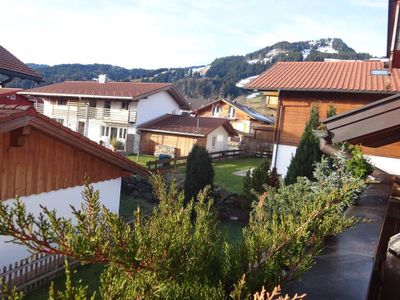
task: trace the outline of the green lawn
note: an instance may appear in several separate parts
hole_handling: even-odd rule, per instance
[[[95,290],[97,295],[96,299],[99,299],[99,295],[98,291],[100,275],[103,269],[103,265],[87,265],[83,266],[80,266],[72,271],[73,272],[72,279],[73,285],[81,279],[83,283],[88,285],[90,293],[93,293]],[[48,299],[49,291],[50,284],[48,284],[26,295],[24,299],[31,300],[37,300]],[[57,277],[54,281],[56,291],[57,290],[64,290],[65,286],[65,275]]]
[[[137,155],[133,154],[132,155],[128,155],[128,158],[133,161],[141,165],[146,166],[146,163],[149,161],[153,161],[157,159],[159,159],[158,158],[152,155],[140,154],[138,159]]]
[[[133,212],[136,211],[137,207],[140,207],[140,209],[143,215],[147,215],[151,213],[155,204],[157,203],[143,199],[137,198],[132,196],[128,196],[122,193],[120,202],[119,215],[127,219],[132,219],[133,215]]]
[[[248,170],[258,166],[266,160],[262,158],[238,158],[236,159],[232,159],[220,161],[214,163],[215,177],[214,183],[232,192],[239,193],[239,195],[242,191],[243,181],[243,177],[232,174],[237,171]]]

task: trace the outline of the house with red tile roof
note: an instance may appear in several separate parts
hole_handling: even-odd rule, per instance
[[[37,73],[31,69],[6,49],[0,45],[0,74],[8,77],[0,82],[0,87],[3,87],[7,83],[11,81],[15,78],[25,79],[30,80],[37,82],[42,82],[42,77]]]
[[[247,85],[247,89],[256,90],[262,93],[274,92],[278,93],[278,102],[275,129],[273,160],[272,164],[277,167],[279,173],[285,175],[291,159],[294,154],[308,119],[311,107],[314,103],[319,105],[321,119],[325,119],[329,105],[335,106],[337,114],[343,113],[400,92],[400,69],[394,68],[388,69],[384,61],[374,60],[368,61],[335,61],[313,62],[278,62]],[[400,143],[396,143],[378,148],[364,147],[364,152],[369,155],[375,165],[390,173],[400,170]]]
[[[27,211],[37,216],[40,211],[40,205],[56,210],[59,216],[71,217],[71,204],[79,209],[82,199],[81,195],[84,176],[88,175],[89,181],[100,194],[100,202],[113,212],[118,213],[120,200],[121,186],[121,178],[135,174],[148,177],[147,169],[67,128],[39,113],[32,106],[0,105],[0,171],[0,200],[12,205],[18,195],[26,206]],[[8,237],[0,236],[0,267],[23,259],[30,255],[24,247],[10,243],[5,243]]]
[[[197,117],[189,115],[174,115],[168,114],[139,126],[139,130],[141,134],[141,143],[140,147],[141,153],[153,155],[157,146],[166,146],[174,149],[174,157],[187,156],[195,144],[205,147],[210,152],[215,152],[227,150],[229,138],[237,135],[235,130],[227,119],[207,117]]]
[[[18,92],[17,95],[26,95],[38,98],[44,103],[36,106],[39,111],[67,127],[78,132],[96,142],[109,146],[113,139],[120,141],[126,152],[137,152],[139,148],[140,138],[136,130],[139,125],[168,113],[173,114],[179,114],[183,111],[190,110],[190,106],[186,100],[171,84],[163,83],[119,82],[112,82],[107,80],[105,75],[101,75],[97,81],[68,81],[39,87]]]
[[[268,117],[249,107],[227,99],[220,98],[201,107],[194,111],[195,114],[201,117],[215,117],[228,119],[232,125],[237,131],[241,137],[246,136],[254,138],[261,142],[272,142],[273,136],[273,132],[274,116],[270,115]]]

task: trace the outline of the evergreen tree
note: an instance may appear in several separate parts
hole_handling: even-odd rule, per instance
[[[327,111],[327,118],[328,118],[332,117],[336,115],[336,107],[334,105],[330,104]]]
[[[295,155],[292,158],[285,180],[286,184],[291,184],[295,182],[298,176],[305,176],[312,180],[313,176],[314,163],[320,161],[322,155],[320,150],[319,143],[319,139],[313,134],[312,130],[317,128],[320,124],[319,117],[319,111],[318,106],[314,104],[311,109],[310,117],[300,141],[299,146],[297,147]]]
[[[187,161],[186,170],[186,174],[184,186],[185,200],[188,202],[192,198],[196,196],[199,192],[201,190],[209,184],[212,188],[214,177],[214,171],[212,165],[212,161],[206,149],[201,146],[195,145],[189,154]]]

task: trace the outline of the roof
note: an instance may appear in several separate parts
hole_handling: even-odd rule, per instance
[[[192,98],[189,98],[187,99],[192,109],[192,110],[196,110],[200,108],[209,104],[210,103],[216,101],[212,99],[193,98]]]
[[[356,109],[334,116],[323,121],[326,125],[334,143],[346,141],[355,144],[361,144],[370,147],[379,147],[399,141],[400,141],[400,94],[397,94],[368,104]]]
[[[190,106],[182,95],[174,89],[172,85],[167,83],[154,83],[132,82],[112,82],[100,83],[96,81],[64,81],[66,82],[57,83],[26,90],[17,93],[22,95],[45,96],[81,97],[86,98],[101,98],[127,100],[138,100],[141,98],[163,91],[168,92],[176,101],[182,107],[190,109]]]
[[[236,136],[237,134],[235,130],[227,119],[220,118],[204,117],[196,117],[188,115],[177,115],[167,114],[148,122],[141,125],[138,129],[142,131],[149,131],[175,134],[182,135],[205,137],[214,130],[221,126],[223,126],[230,136]]]
[[[392,69],[391,76],[375,75],[371,75],[371,70],[384,70],[384,63],[381,61],[328,61],[324,62],[278,62],[245,87],[249,89],[268,90],[307,91],[324,91],[347,92],[386,93],[393,93],[400,92],[400,69]]]
[[[0,86],[0,96],[11,94],[13,94],[17,92],[22,90],[23,89],[15,88],[1,88]]]
[[[208,108],[209,107],[214,104],[222,101],[226,103],[231,106],[235,107],[235,108],[240,110],[250,117],[251,118],[255,120],[270,124],[274,123],[274,117],[270,116],[266,116],[247,106],[240,104],[236,102],[227,100],[222,98],[219,99],[214,101],[207,104],[207,105],[201,107],[196,111],[201,111]]]
[[[8,105],[0,104],[0,132],[7,132],[25,126],[31,126],[43,132],[72,146],[88,153],[120,168],[123,170],[133,173],[145,176],[149,174],[147,169],[133,162],[127,158],[108,149],[94,142],[80,134],[75,132],[53,120],[39,113],[32,106]]]
[[[23,79],[27,79],[32,80],[38,82],[42,81],[42,77],[22,62],[7,50],[4,47],[0,46],[0,74],[2,74],[11,77],[17,77]]]

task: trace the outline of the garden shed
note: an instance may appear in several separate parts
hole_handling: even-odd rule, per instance
[[[191,150],[193,145],[197,144],[205,147],[210,152],[214,152],[227,150],[228,146],[229,137],[238,135],[235,130],[227,119],[203,117],[196,117],[188,115],[174,115],[168,114],[141,125],[139,129],[141,134],[141,140],[140,151],[144,154],[153,154],[157,145],[163,145],[175,148],[175,157],[186,156]]]

